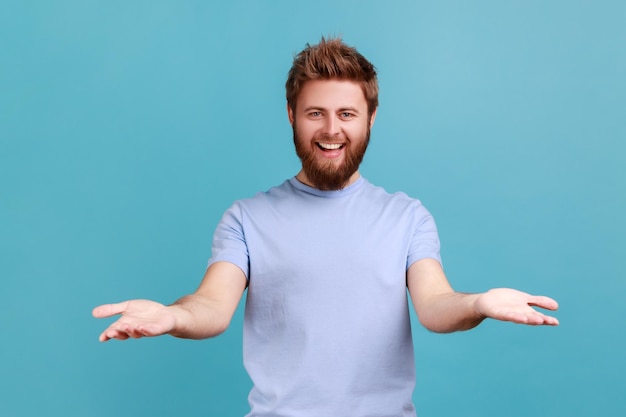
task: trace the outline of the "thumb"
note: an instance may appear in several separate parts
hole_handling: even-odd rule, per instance
[[[96,318],[103,318],[110,317],[115,315],[124,313],[127,309],[128,303],[126,300],[125,302],[110,304],[106,304],[95,307],[92,311],[92,315]]]

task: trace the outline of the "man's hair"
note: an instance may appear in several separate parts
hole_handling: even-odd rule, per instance
[[[305,48],[295,56],[286,84],[286,94],[287,102],[291,109],[295,111],[297,99],[304,84],[310,80],[347,80],[360,83],[368,106],[368,112],[370,116],[378,106],[378,87],[377,74],[374,66],[353,47],[348,46],[339,38],[322,38],[318,45],[307,44]]]

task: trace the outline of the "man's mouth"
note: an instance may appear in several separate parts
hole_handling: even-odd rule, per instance
[[[342,143],[330,143],[316,142],[316,145],[322,150],[329,151],[342,149],[345,145]]]

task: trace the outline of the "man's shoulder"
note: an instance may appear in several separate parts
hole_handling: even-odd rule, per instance
[[[384,202],[392,202],[405,205],[412,205],[414,204],[421,205],[420,199],[410,196],[406,193],[402,191],[389,192],[385,187],[375,185],[366,180],[363,189],[363,195],[367,198],[377,199]]]
[[[294,193],[290,184],[291,180],[286,178],[281,184],[275,185],[264,191],[257,192],[253,196],[243,200],[241,200],[247,202],[264,201],[271,199],[282,198]]]
[[[232,207],[237,207],[241,208],[246,207],[256,207],[271,204],[276,204],[279,200],[287,198],[293,194],[290,184],[290,180],[288,179],[264,191],[258,192],[254,195],[236,200],[232,203]]]

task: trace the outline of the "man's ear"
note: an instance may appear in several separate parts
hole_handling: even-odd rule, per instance
[[[295,118],[293,111],[289,104],[287,104],[287,109],[289,121],[292,126],[294,126],[293,125]]]
[[[369,125],[370,129],[371,129],[374,123],[376,117],[377,111],[377,107],[372,113],[370,117]]]

